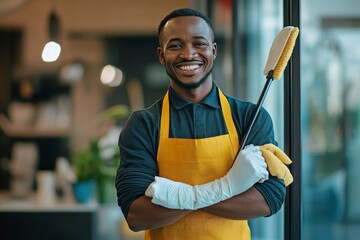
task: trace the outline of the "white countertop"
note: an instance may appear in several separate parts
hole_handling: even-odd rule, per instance
[[[20,198],[21,197],[13,197],[10,193],[4,192],[0,192],[0,213],[3,212],[90,212],[98,210],[98,205],[96,201],[91,201],[85,204],[79,204],[75,202],[65,202],[57,201],[45,203],[37,201],[36,194],[30,194],[29,196]]]

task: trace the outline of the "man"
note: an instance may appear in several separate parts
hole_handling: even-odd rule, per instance
[[[166,16],[159,25],[158,34],[159,42],[158,53],[159,61],[163,64],[170,79],[169,89],[165,96],[147,109],[134,112],[127,122],[120,135],[119,144],[121,155],[121,163],[117,173],[116,185],[119,204],[130,228],[135,231],[145,230],[145,239],[250,239],[250,231],[247,223],[248,219],[264,216],[269,216],[277,212],[283,204],[285,193],[284,180],[268,175],[267,166],[258,146],[266,144],[276,144],[271,118],[266,111],[262,109],[247,142],[252,144],[243,150],[236,156],[242,136],[250,119],[254,105],[224,94],[217,87],[212,76],[212,70],[217,51],[212,23],[206,16],[192,9],[178,9]]]

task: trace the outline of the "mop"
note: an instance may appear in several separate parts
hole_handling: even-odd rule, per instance
[[[268,91],[274,79],[280,79],[292,54],[298,35],[299,31],[298,27],[288,26],[282,29],[277,36],[274,41],[270,49],[266,65],[265,64],[264,74],[266,77],[266,82],[258,100],[255,107],[251,118],[250,123],[243,137],[238,151],[236,157],[241,150],[245,147],[248,137],[255,122]],[[293,180],[292,175],[284,164],[280,164],[269,169],[273,175],[281,176],[285,181],[285,185],[288,186]],[[275,146],[271,144],[267,144],[264,148],[270,148],[274,153],[279,154],[282,162],[287,165],[292,161]],[[262,155],[267,154],[271,157],[272,153],[270,155],[262,149]]]

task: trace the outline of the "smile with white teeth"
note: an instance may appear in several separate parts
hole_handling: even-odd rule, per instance
[[[200,65],[196,64],[192,65],[188,65],[180,66],[179,69],[182,70],[189,71],[194,70],[200,68]]]

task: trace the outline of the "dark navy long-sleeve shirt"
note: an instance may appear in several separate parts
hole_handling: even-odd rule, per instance
[[[143,195],[150,184],[154,181],[154,177],[158,175],[157,158],[157,154],[159,139],[159,131],[163,97],[147,109],[134,112],[127,121],[119,137],[119,145],[121,157],[121,162],[117,172],[116,181],[118,204],[126,218],[129,208],[135,199]],[[223,117],[216,85],[213,83],[213,88],[207,97],[201,103],[194,103],[179,96],[171,87],[169,88],[170,108],[170,137],[177,138],[188,138],[192,139],[205,138],[226,134],[227,130]],[[272,214],[276,213],[281,207],[285,198],[286,189],[283,181],[271,176],[268,180],[263,183],[255,184],[256,189],[260,192],[268,204]],[[266,110],[262,108],[259,114],[247,141],[247,144],[261,145],[269,143],[277,144],[274,137],[273,125],[270,116]],[[251,117],[254,104],[246,102],[225,94],[230,105],[234,122],[240,141],[245,132]]]

